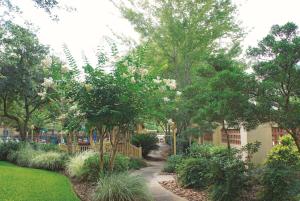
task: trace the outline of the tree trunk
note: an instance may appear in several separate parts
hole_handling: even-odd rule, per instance
[[[112,136],[113,138],[111,141],[112,148],[110,156],[109,167],[109,171],[112,172],[114,168],[114,164],[117,152],[117,150],[119,142],[120,132],[121,132],[119,128],[117,132],[113,132],[114,136]]]
[[[225,127],[225,121],[223,121],[223,127],[222,125],[223,128],[222,129],[224,130],[226,137],[227,143],[227,147],[229,151],[231,148],[230,144],[230,140],[229,136],[228,131]]]
[[[189,136],[189,146],[191,146],[192,142],[192,136]]]
[[[103,131],[103,127],[100,125],[98,125],[97,128],[97,130],[99,134],[99,163],[100,171],[103,172],[104,168],[104,143],[105,135],[105,131]]]
[[[72,153],[72,137],[73,133],[71,132],[72,133],[68,133],[67,136],[67,142],[68,152],[71,153]]]
[[[300,139],[300,134],[296,132],[290,132],[288,130],[288,133],[290,133],[290,134],[294,140],[299,153],[300,153],[300,141],[299,137]]]

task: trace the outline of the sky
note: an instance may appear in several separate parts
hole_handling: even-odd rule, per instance
[[[46,13],[41,10],[34,8],[31,0],[15,0],[23,12],[22,17],[15,20],[20,22],[24,19],[31,21],[36,26],[40,28],[37,33],[42,43],[49,45],[55,53],[63,57],[62,46],[65,43],[69,48],[79,64],[82,63],[82,59],[83,52],[91,62],[95,64],[97,49],[102,46],[105,46],[105,37],[114,37],[115,34],[125,36],[137,40],[138,35],[127,20],[123,19],[117,8],[115,8],[109,0],[60,0],[63,4],[76,8],[76,11],[68,12],[61,10],[57,11],[60,20],[57,22],[52,21]],[[283,24],[289,21],[294,22],[300,26],[300,16],[299,14],[300,0],[233,0],[238,6],[239,10],[237,18],[241,22],[247,33],[243,45],[245,49],[250,45],[254,45],[268,33],[272,25],[277,24]],[[125,51],[126,47],[121,50]]]

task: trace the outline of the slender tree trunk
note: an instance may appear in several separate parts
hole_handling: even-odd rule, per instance
[[[112,172],[114,168],[114,164],[117,152],[118,144],[119,144],[120,132],[122,132],[119,128],[117,132],[113,132],[112,134],[114,135],[112,140],[111,141],[112,148],[110,156],[109,167],[109,171]]]
[[[71,153],[72,153],[72,138],[73,132],[69,133],[67,135],[67,142],[68,152]]]
[[[229,151],[231,148],[230,144],[230,140],[229,136],[228,131],[225,127],[225,121],[223,121],[223,125],[222,126],[223,128],[222,129],[224,130],[226,137],[227,143],[227,147]]]
[[[100,171],[102,172],[104,169],[104,146],[105,132],[103,130],[102,126],[97,126],[97,128],[99,135],[99,163]]]
[[[192,136],[189,136],[189,146],[191,146],[192,142]]]
[[[299,153],[300,153],[300,132],[299,134],[296,130],[294,131],[290,131],[289,129],[285,129],[292,137],[294,140],[294,141]]]

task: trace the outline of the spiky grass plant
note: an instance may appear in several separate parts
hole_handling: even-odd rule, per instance
[[[98,185],[95,192],[93,197],[95,201],[153,201],[152,197],[143,178],[136,176],[130,175],[127,173],[122,173],[118,174],[113,174],[105,176],[99,180]]]

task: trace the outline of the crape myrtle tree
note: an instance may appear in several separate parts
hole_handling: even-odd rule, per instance
[[[141,119],[145,118],[149,115],[148,111],[152,111],[151,96],[155,94],[155,91],[159,89],[160,85],[154,82],[152,77],[148,75],[148,71],[143,65],[138,55],[130,54],[115,62],[107,61],[107,58],[101,54],[101,58],[96,68],[94,68],[88,64],[84,67],[85,73],[85,80],[77,86],[77,87],[74,91],[74,96],[81,111],[84,112],[88,123],[96,128],[99,136],[99,140],[100,144],[99,148],[100,164],[100,169],[103,170],[103,155],[103,142],[107,136],[110,140],[112,148],[110,155],[109,169],[112,171],[114,167],[114,162],[116,155],[118,145],[123,139],[123,141],[133,132],[137,122],[141,122]],[[113,64],[114,68],[112,72],[106,72],[102,69],[108,63]]]
[[[21,140],[25,140],[28,129],[28,124],[34,112],[50,101],[49,96],[53,90],[55,84],[52,77],[47,72],[45,69],[46,65],[52,65],[44,62],[44,61],[48,53],[48,48],[38,42],[37,36],[28,29],[21,27],[10,22],[8,22],[3,26],[1,27],[0,38],[0,75],[1,73],[0,84],[1,108],[0,113],[1,117],[7,118],[15,122],[20,133]]]
[[[150,73],[154,75],[158,75],[162,78],[175,78],[178,90],[182,92],[182,100],[170,112],[175,123],[179,134],[191,126],[191,118],[195,115],[195,111],[191,108],[187,108],[189,100],[184,98],[189,98],[191,94],[187,89],[194,83],[197,78],[197,73],[198,69],[203,67],[211,53],[218,50],[221,45],[230,47],[235,45],[240,39],[242,35],[241,30],[235,18],[236,6],[229,0],[194,0],[190,1],[174,0],[156,0],[152,1],[142,0],[128,0],[116,1],[112,0],[122,13],[125,18],[131,22],[137,32],[140,33],[144,43],[147,47],[147,51],[145,52],[146,62],[149,67]]]
[[[213,57],[207,69],[202,71],[202,77],[207,77],[206,82],[200,82],[201,86],[196,87],[199,91],[195,101],[198,101],[199,109],[193,120],[206,132],[221,125],[223,132],[224,130],[227,140],[227,146],[230,150],[230,141],[228,131],[228,129],[243,126],[248,129],[256,126],[258,122],[255,115],[255,104],[253,99],[255,92],[256,83],[254,78],[246,73],[240,63],[231,59],[227,53],[221,53]]]
[[[298,31],[298,26],[290,22],[283,25],[274,25],[271,29],[270,33],[258,43],[258,46],[249,49],[248,53],[253,59],[254,63],[252,67],[255,75],[259,84],[259,92],[256,100],[263,121],[276,123],[279,127],[284,129],[292,136],[300,153],[300,83],[300,69],[299,65],[300,57],[300,37]]]

